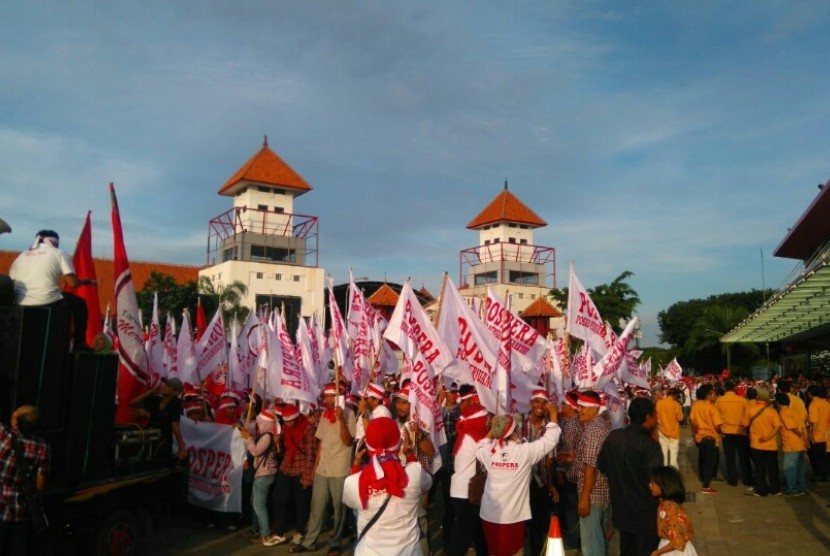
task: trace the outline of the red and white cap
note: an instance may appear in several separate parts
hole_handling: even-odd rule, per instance
[[[538,389],[533,391],[530,398],[531,400],[538,399],[542,399],[546,401],[549,401],[549,397],[546,391],[542,389]]]
[[[407,400],[409,397],[409,389],[410,388],[406,387],[395,392],[392,396],[392,398],[399,398]]]
[[[578,409],[578,400],[579,396],[578,392],[574,391],[569,391],[564,397],[564,402],[574,409]]]
[[[281,412],[283,420],[287,422],[296,419],[299,415],[299,410],[297,406],[291,404],[287,404],[282,408],[282,412]]]
[[[266,410],[262,410],[258,415],[257,418],[260,419],[267,421],[274,422],[276,417],[275,416],[270,410],[264,409]]]
[[[471,399],[477,396],[477,392],[474,386],[468,385],[462,385],[459,391],[458,401],[461,401]]]
[[[580,394],[576,405],[583,407],[595,407],[599,408],[602,407],[602,402],[599,400],[597,400],[590,396],[588,396],[584,394]]]
[[[386,400],[385,399],[385,393],[382,387],[378,385],[373,383],[369,383],[364,393],[364,396],[369,397],[373,397],[382,401]]]
[[[234,400],[225,398],[218,404],[217,410],[221,411],[225,409],[237,409],[238,405]]]
[[[339,394],[338,390],[335,384],[333,383],[329,383],[324,386],[323,393],[322,391],[323,396],[330,395],[335,395],[335,396]]]

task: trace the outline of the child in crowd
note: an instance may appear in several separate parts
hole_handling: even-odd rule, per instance
[[[652,556],[668,555],[673,556],[696,556],[697,554],[691,542],[694,535],[690,518],[682,505],[685,501],[685,488],[679,471],[673,467],[664,466],[653,469],[649,485],[652,495],[660,498],[657,519],[658,534],[661,539],[657,550],[653,551]]]

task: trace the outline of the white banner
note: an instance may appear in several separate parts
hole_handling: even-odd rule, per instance
[[[206,422],[195,422],[183,416],[180,422],[180,429],[189,454],[188,503],[219,512],[241,512],[243,463],[246,458],[246,448],[238,430],[231,426]]]
[[[228,356],[221,307],[219,307],[207,328],[204,332],[196,345],[195,350],[198,357],[197,368],[197,374],[201,381],[211,375],[215,384],[225,384],[226,377]]]
[[[285,400],[292,399],[305,401],[311,403],[316,403],[318,394],[316,379],[311,376],[296,358],[296,350],[281,314],[276,312],[276,332],[280,349],[279,353],[273,352],[268,355],[277,359],[276,363],[279,367],[279,380],[276,390]]]
[[[486,318],[487,327],[496,337],[500,337],[504,318],[508,319],[508,325],[510,329],[510,335],[512,355],[512,370],[530,374],[532,382],[538,383],[544,372],[547,343],[543,336],[510,310],[506,306],[498,295],[488,286]]]
[[[622,334],[611,346],[609,350],[596,365],[593,370],[593,375],[596,381],[598,390],[603,390],[608,383],[616,376],[618,376],[620,367],[624,361],[638,321],[636,316],[630,320]]]

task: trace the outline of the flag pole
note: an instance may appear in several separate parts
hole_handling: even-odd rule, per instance
[[[448,271],[443,272],[441,289],[439,293],[438,306],[433,318],[433,326],[437,326],[439,321],[443,303],[445,295],[444,291],[447,283],[448,275]]]

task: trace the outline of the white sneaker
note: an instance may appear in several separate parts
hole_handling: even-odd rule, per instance
[[[271,534],[273,535],[263,538],[262,542],[263,546],[268,547],[275,546],[285,542],[287,537],[275,534]]]
[[[303,539],[303,534],[298,532],[297,534],[296,532],[292,539],[292,543],[296,545],[301,544]]]

